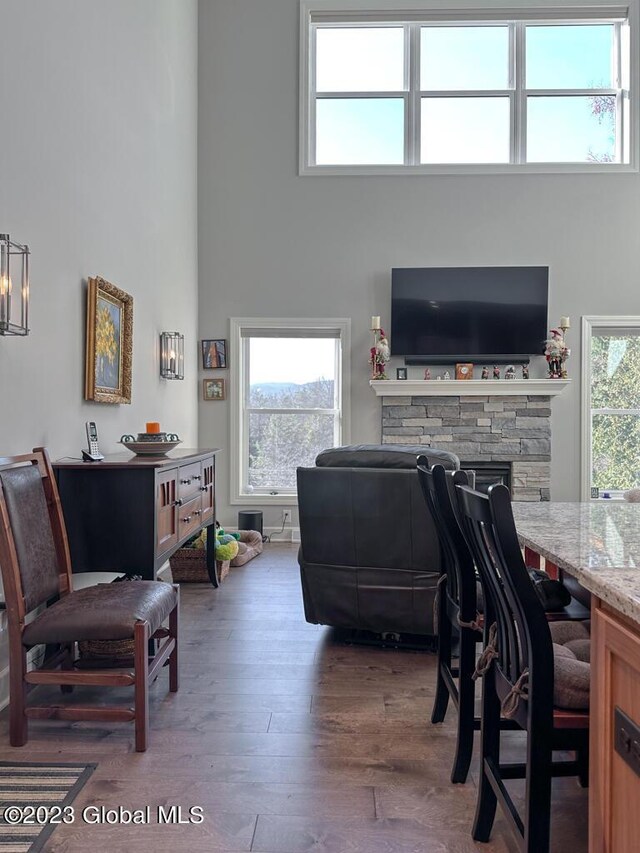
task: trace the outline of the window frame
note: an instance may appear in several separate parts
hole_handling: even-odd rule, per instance
[[[323,331],[337,333],[336,339],[340,340],[340,361],[337,380],[339,443],[348,444],[350,440],[350,404],[351,378],[350,363],[351,341],[351,320],[347,318],[243,318],[233,317],[230,321],[230,383],[233,398],[230,410],[230,505],[297,505],[297,492],[282,491],[275,495],[260,491],[244,492],[248,462],[248,418],[251,410],[248,406],[248,362],[246,355],[250,338],[246,333],[280,330],[290,332],[299,331],[304,338],[304,332],[322,333]],[[304,409],[288,410],[261,409],[262,412],[283,411],[295,414],[325,411]],[[331,415],[335,410],[325,410]]]
[[[299,172],[300,176],[339,175],[460,174],[628,173],[638,171],[639,113],[637,3],[583,2],[578,6],[568,4],[552,8],[538,4],[522,9],[499,6],[499,0],[470,0],[462,7],[460,0],[450,0],[447,10],[438,9],[428,0],[403,0],[401,13],[390,9],[388,0],[349,0],[337,10],[335,0],[300,0],[300,93]],[[522,76],[525,63],[525,26],[584,25],[591,23],[613,23],[621,31],[621,16],[629,24],[629,86],[624,89],[620,61],[617,68],[618,89],[524,89]],[[522,162],[526,145],[526,107],[528,98],[539,96],[574,96],[617,95],[616,138],[617,154],[628,151],[628,162]],[[510,97],[510,157],[519,161],[506,163],[421,164],[419,122],[421,99],[425,97]],[[404,138],[404,163],[385,165],[315,165],[315,104],[321,98],[403,98],[405,105]],[[316,93],[315,88],[315,34],[317,25],[338,27],[345,26],[405,27],[405,87],[403,91]],[[432,26],[491,26],[506,25],[510,27],[509,90],[420,90],[420,27],[425,24]],[[522,61],[516,66],[516,49]]]
[[[601,327],[627,329],[631,327],[637,327],[640,335],[640,316],[629,316],[587,315],[582,317],[582,326],[581,361],[582,365],[581,378],[581,398],[582,402],[581,421],[581,484],[580,489],[582,501],[591,501],[592,447],[592,418],[594,411],[591,404],[591,395],[592,375],[591,362],[592,340],[594,331]],[[634,414],[637,410],[619,410],[595,410],[601,414]],[[612,495],[612,499],[622,499],[622,491],[611,489],[608,493]]]

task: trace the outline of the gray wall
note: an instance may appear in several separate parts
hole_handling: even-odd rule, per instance
[[[229,316],[352,316],[352,440],[377,442],[380,432],[380,407],[368,385],[368,325],[371,314],[381,314],[384,326],[390,318],[390,267],[418,265],[548,264],[551,269],[550,318],[572,315],[574,327],[569,339],[575,353],[568,365],[574,385],[554,403],[552,498],[562,500],[579,498],[579,315],[591,313],[640,314],[639,262],[640,178],[636,175],[428,177],[298,177],[298,0],[200,0],[199,203],[200,267],[200,334],[208,336],[227,336]],[[229,448],[229,402],[200,404],[200,441]],[[220,517],[228,523],[236,513],[223,502],[228,495],[228,457],[220,464]],[[275,524],[281,512],[271,509],[265,517]]]
[[[96,420],[103,452],[113,452],[122,433],[142,430],[146,421],[157,420],[192,446],[197,440],[196,419],[197,204],[196,199],[197,139],[197,0],[4,0],[2,7],[2,49],[0,53],[0,112],[2,116],[0,228],[32,248],[31,335],[26,339],[0,338],[0,429],[2,453],[18,452],[44,443],[55,457],[78,454],[85,442],[84,420]],[[116,406],[83,402],[85,288],[89,275],[101,275],[134,296],[134,358],[132,406]],[[183,331],[187,345],[186,382],[167,382],[158,377],[158,333],[164,329]]]

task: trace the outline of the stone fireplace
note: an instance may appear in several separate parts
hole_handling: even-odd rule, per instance
[[[390,381],[371,382],[376,394],[382,397],[382,443],[431,446],[450,451],[459,456],[463,468],[476,470],[485,489],[492,482],[505,482],[510,486],[514,501],[546,501],[550,499],[551,425],[551,397],[560,392],[569,380],[515,380],[458,382],[454,381]]]

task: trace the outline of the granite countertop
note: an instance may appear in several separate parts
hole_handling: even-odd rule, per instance
[[[579,503],[543,502],[539,503],[513,502],[514,517],[521,542],[550,560],[567,573],[574,576],[587,590],[640,625],[640,503],[594,501]]]

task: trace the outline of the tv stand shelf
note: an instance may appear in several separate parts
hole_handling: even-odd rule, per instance
[[[370,380],[370,385],[377,397],[388,397],[481,396],[517,396],[522,395],[531,396],[554,397],[563,392],[571,383],[571,379],[534,379],[496,380]]]

